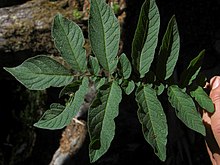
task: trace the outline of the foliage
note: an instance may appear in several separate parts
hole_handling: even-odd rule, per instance
[[[102,0],[91,0],[90,16],[88,23],[88,31],[92,52],[87,58],[84,46],[84,39],[82,31],[77,24],[65,18],[60,13],[55,16],[52,28],[52,36],[56,46],[65,62],[69,64],[70,68],[66,68],[60,63],[48,56],[41,55],[28,59],[18,66],[13,68],[4,68],[26,87],[32,90],[43,90],[50,87],[64,87],[60,94],[71,94],[65,106],[54,102],[41,118],[34,126],[46,129],[60,129],[69,124],[71,120],[78,112],[89,89],[90,82],[96,83],[96,97],[93,101],[88,112],[88,130],[90,138],[89,153],[90,161],[94,162],[107,152],[115,135],[115,124],[114,120],[118,115],[119,105],[123,99],[124,94],[129,95],[134,92],[136,101],[139,107],[137,112],[138,118],[142,126],[143,135],[161,161],[165,161],[166,157],[166,149],[168,130],[168,126],[165,112],[163,108],[163,103],[159,98],[160,95],[166,95],[168,103],[172,106],[178,118],[189,128],[205,136],[205,129],[198,111],[198,107],[202,107],[212,113],[214,109],[213,103],[201,86],[200,75],[201,63],[205,53],[203,49],[195,59],[193,59],[179,78],[174,75],[180,48],[180,38],[177,23],[174,14],[170,19],[160,45],[159,39],[160,25],[160,14],[155,0],[145,0],[141,9],[137,26],[132,44],[132,63],[124,53],[118,55],[120,36],[120,29],[118,21],[111,7]]]

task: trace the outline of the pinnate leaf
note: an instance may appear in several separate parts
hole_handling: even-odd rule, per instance
[[[121,89],[115,81],[114,82],[104,85],[100,88],[96,98],[92,104],[91,108],[89,109],[88,116],[88,129],[90,137],[89,153],[91,162],[94,162],[107,152],[114,137],[115,133],[115,124],[114,120],[118,115],[119,108],[119,104],[121,101],[122,97],[122,93]]]
[[[192,99],[188,94],[184,92],[176,85],[173,85],[168,87],[168,91],[169,101],[175,110],[177,116],[186,126],[195,131],[203,135],[205,135],[205,128],[202,122],[201,116],[200,115],[197,110],[195,105]]]
[[[118,53],[120,37],[120,28],[118,20],[115,15],[112,9],[109,5],[106,4],[104,0],[91,0],[89,23],[88,27],[89,29],[89,37],[91,45],[92,50],[95,55],[97,58],[100,64],[103,68],[111,73],[114,71],[117,66],[117,59],[116,57]]]
[[[215,112],[214,111],[214,105],[211,99],[203,89],[202,87],[198,86],[196,89],[190,92],[191,96],[195,98],[195,99],[201,107],[202,108],[207,111],[211,113]]]
[[[54,39],[55,45],[60,52],[64,60],[71,66],[73,70],[81,72],[83,72],[87,69],[86,51],[83,46],[84,46],[84,37],[82,31],[79,26],[75,23],[62,16],[61,14],[57,14],[54,19],[54,20],[52,28],[52,36]]]
[[[158,8],[156,4],[155,0],[145,0],[145,1],[142,6],[137,26],[132,44],[132,61],[134,68],[136,68],[139,72],[140,73],[140,77],[144,77],[144,75],[148,72],[152,62],[154,58],[155,50],[157,45],[160,23],[160,17]]]
[[[75,117],[80,110],[80,108],[84,101],[84,98],[88,91],[88,88],[89,82],[87,77],[84,77],[81,84],[80,84],[79,88],[76,92],[73,98],[71,96],[65,107],[61,105],[56,104],[52,104],[51,109],[45,112],[44,114],[37,123],[34,124],[35,127],[46,129],[52,129],[52,130],[56,129],[60,129],[64,127],[70,123],[73,117]]]
[[[146,140],[153,148],[156,155],[163,161],[166,159],[166,149],[167,139],[168,129],[166,117],[161,104],[156,95],[156,91],[149,86],[151,85],[145,85],[139,87],[136,92],[136,100],[138,104],[139,108],[137,113],[138,115],[139,120],[142,125],[142,129],[144,136]]]
[[[59,87],[64,86],[68,84],[73,80],[73,76],[72,76],[70,71],[68,70],[62,65],[48,56],[44,55],[40,55],[28,59],[23,62],[23,63],[16,67],[10,68],[5,68],[7,67],[3,68],[10,73],[20,82],[27,88],[31,90],[43,90],[50,87],[50,86],[55,87]]]

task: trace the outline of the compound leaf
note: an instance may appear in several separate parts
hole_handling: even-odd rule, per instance
[[[214,105],[211,99],[203,89],[202,87],[198,86],[195,90],[190,92],[190,95],[195,98],[195,99],[202,108],[207,111],[211,113],[215,112],[214,111]]]
[[[175,17],[173,15],[169,22],[165,33],[163,37],[162,44],[160,48],[159,54],[158,57],[158,61],[156,69],[156,73],[158,77],[162,80],[166,80],[167,79],[172,75],[177,62],[179,56],[180,44],[180,39],[177,24]]]
[[[158,8],[156,4],[155,0],[145,0],[145,1],[142,6],[137,26],[132,44],[132,62],[134,67],[139,71],[140,75],[140,77],[144,77],[144,75],[148,72],[152,62],[154,58],[155,50],[157,45],[160,23],[160,17]]]
[[[10,68],[5,68],[7,67],[3,68],[10,73],[20,82],[27,88],[31,90],[43,90],[50,87],[50,86],[55,87],[59,87],[64,86],[68,84],[73,80],[73,75],[72,77],[71,72],[62,65],[48,56],[44,55],[40,55],[28,59],[23,62],[23,63],[16,67]]]
[[[146,140],[153,148],[156,155],[163,161],[166,159],[166,149],[167,139],[168,129],[166,117],[161,104],[156,95],[156,91],[150,87],[150,85],[146,84],[148,85],[141,86],[137,89],[136,94],[136,100],[138,104],[139,108],[137,113],[138,115],[139,120],[142,125],[142,129],[144,136]]]
[[[54,130],[55,129],[60,129],[64,127],[70,123],[73,117],[75,117],[80,110],[80,108],[84,101],[84,98],[88,91],[88,88],[89,82],[87,77],[84,77],[81,84],[80,83],[79,88],[75,93],[74,97],[70,97],[69,101],[67,103],[66,107],[56,104],[52,104],[51,109],[45,112],[44,114],[37,123],[36,123],[33,125],[39,128],[48,129]]]
[[[169,101],[175,110],[177,116],[186,126],[195,131],[202,134],[203,135],[205,135],[205,128],[202,122],[201,116],[200,115],[197,110],[195,105],[191,97],[186,93],[181,90],[178,86],[174,85],[168,87],[168,91]]]
[[[107,84],[106,84],[101,87],[100,88],[96,98],[92,104],[92,105],[88,113],[88,126],[90,138],[89,153],[91,162],[94,162],[107,152],[114,137],[115,133],[115,124],[114,119],[118,116],[119,104],[121,101],[122,97],[122,93],[121,89],[115,81],[114,82]]]
[[[84,37],[82,31],[79,26],[75,23],[65,18],[60,14],[57,14],[54,19],[52,29],[52,36],[54,40],[55,45],[60,52],[63,58],[72,68],[72,69],[76,71],[83,72],[87,69],[86,51],[83,46],[84,46]]]
[[[106,4],[104,0],[91,0],[91,4],[89,22],[88,26],[89,32],[89,37],[91,45],[91,47],[93,52],[97,58],[100,64],[103,68],[111,73],[114,71],[117,66],[117,59],[116,57],[118,53],[120,37],[120,28],[118,20],[115,15],[112,9],[109,5]]]

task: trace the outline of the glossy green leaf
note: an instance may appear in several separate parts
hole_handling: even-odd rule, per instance
[[[196,89],[190,92],[191,96],[195,98],[195,99],[202,108],[207,111],[211,113],[215,112],[214,111],[214,105],[211,99],[207,94],[202,87],[198,86]]]
[[[130,77],[132,69],[131,64],[129,60],[125,54],[123,53],[122,53],[119,58],[120,67],[119,68],[122,74],[124,79],[128,79]]]
[[[89,29],[89,37],[91,45],[92,50],[95,55],[97,58],[100,64],[103,68],[111,73],[114,71],[117,66],[117,59],[116,57],[118,53],[119,48],[120,34],[120,28],[118,20],[113,12],[111,7],[107,4],[106,4],[104,0],[91,0],[90,14],[88,27]]]
[[[90,73],[94,75],[98,76],[100,72],[100,68],[97,58],[92,56],[89,56],[89,61],[90,69]]]
[[[112,82],[111,84],[104,85],[100,88],[96,98],[92,104],[91,108],[89,109],[88,116],[88,128],[90,139],[89,151],[90,161],[94,162],[107,152],[114,137],[115,133],[115,124],[114,120],[118,115],[119,108],[119,104],[121,101],[122,97],[122,93],[121,89],[116,82]]]
[[[144,136],[146,140],[153,148],[155,153],[160,159],[160,160],[165,161],[166,157],[166,148],[168,131],[168,127],[166,117],[161,104],[156,95],[156,91],[149,86],[150,85],[146,85],[144,86],[140,86],[136,92],[136,100],[138,104],[139,108],[137,113],[138,115],[139,120],[142,125],[142,129]]]
[[[155,0],[145,0],[145,1],[142,6],[140,13],[138,22],[134,37],[132,44],[132,61],[134,68],[135,68],[139,71],[140,75],[140,77],[144,77],[144,75],[148,72],[152,62],[154,58],[155,51],[157,44],[159,31],[160,23],[160,17],[158,8],[156,4]]]
[[[17,67],[9,68],[4,67],[4,69],[10,73],[21,83],[27,88],[31,90],[43,90],[50,87],[50,86],[55,87],[59,87],[64,86],[68,84],[73,80],[73,76],[72,76],[70,71],[68,70],[62,65],[48,56],[40,55],[28,59],[18,66]]]
[[[197,110],[195,105],[191,97],[186,93],[181,90],[178,86],[174,85],[168,87],[168,91],[169,101],[175,110],[177,116],[186,126],[195,131],[203,135],[205,135],[205,128],[202,122],[202,119],[198,111]]]
[[[37,123],[34,124],[35,127],[46,129],[50,129],[52,130],[57,129],[61,129],[70,123],[73,117],[75,117],[80,110],[80,108],[84,101],[84,98],[88,91],[88,88],[89,82],[87,77],[84,77],[81,84],[75,94],[74,97],[70,97],[70,98],[65,107],[60,105],[55,104],[57,105],[55,107],[52,103],[52,105],[51,109],[45,112],[44,114]]]
[[[203,59],[205,54],[205,50],[202,50],[197,57],[194,58],[190,63],[186,70],[185,69],[181,75],[180,79],[180,83],[181,87],[186,87],[186,86],[191,84],[194,79],[196,79],[197,76],[201,68],[202,62]]]
[[[169,78],[173,73],[179,56],[180,44],[180,39],[177,24],[175,17],[173,15],[169,22],[165,33],[163,37],[162,44],[159,51],[158,60],[156,68],[156,74],[161,80],[165,80]]]
[[[81,72],[83,72],[87,69],[86,51],[83,46],[84,46],[84,37],[82,31],[79,26],[75,23],[65,18],[60,14],[57,14],[54,19],[52,29],[52,36],[54,40],[55,45],[60,52],[64,60],[71,66],[73,70]]]

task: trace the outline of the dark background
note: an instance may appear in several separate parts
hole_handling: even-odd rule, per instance
[[[40,93],[33,95],[22,86],[2,69],[0,75],[5,75],[0,77],[1,87],[0,129],[1,133],[0,138],[0,165],[45,165],[49,163],[53,154],[59,145],[62,130],[54,131],[43,130],[32,127],[32,124],[37,121],[40,113],[32,111],[36,106],[28,99],[39,100],[38,108],[47,108],[51,102],[57,102],[58,89],[50,89],[44,93]],[[137,119],[136,112],[137,108],[133,99],[129,98],[125,98],[121,105],[119,117],[116,120],[116,135],[108,152],[99,160],[94,164],[101,165],[116,165],[133,164],[158,165],[162,164],[183,165],[197,164],[202,165],[210,165],[209,159],[202,136],[188,129],[178,120],[168,119],[168,124],[171,125],[168,139],[167,152],[167,162],[160,162],[151,148],[144,139],[141,132],[141,127]],[[205,49],[206,53],[202,68],[202,72],[207,76],[208,80],[215,75],[220,75],[220,0],[214,0],[210,1],[204,0],[190,0],[186,1],[178,0],[156,0],[160,11],[162,30],[166,28],[168,22],[172,15],[175,14],[179,30],[181,42],[180,57],[177,64],[178,73],[189,64],[189,61],[198,55],[201,50]],[[127,15],[124,26],[124,52],[129,56],[131,52],[131,44],[139,13],[143,0],[128,0],[126,11]],[[10,65],[14,66],[28,57],[27,52],[21,52],[20,56],[13,55],[13,59],[8,59],[4,53],[0,53],[0,66]],[[83,147],[75,157],[69,164],[85,165],[88,164],[88,138]],[[23,3],[25,0],[0,0],[0,7],[3,7]],[[41,102],[39,98],[45,98]],[[31,118],[26,117],[31,115]]]

